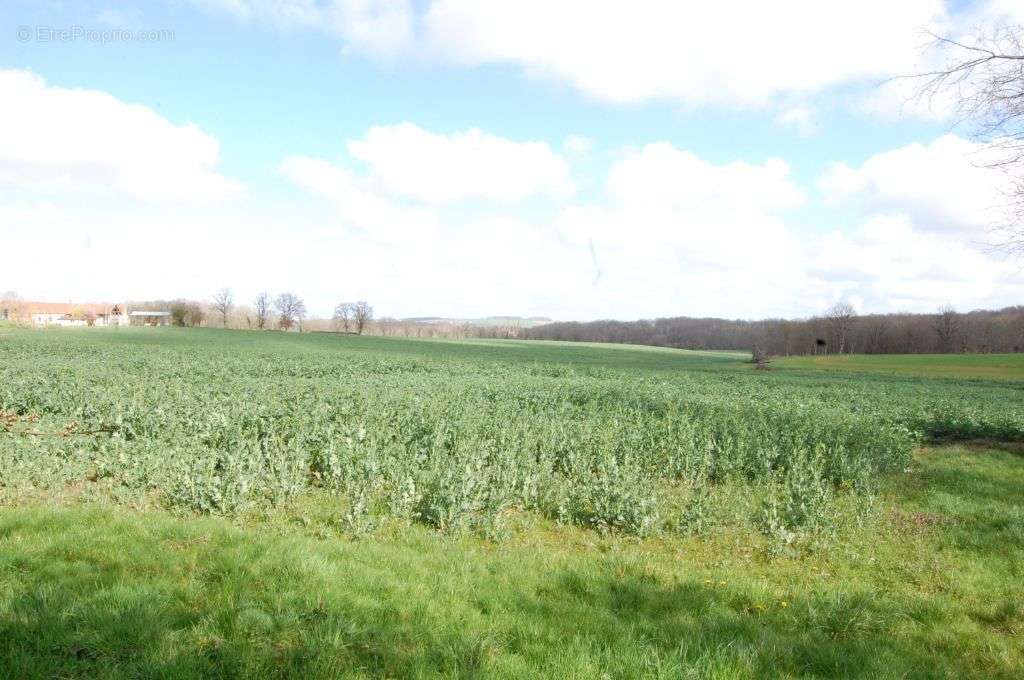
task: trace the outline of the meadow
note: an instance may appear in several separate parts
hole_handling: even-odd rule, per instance
[[[1010,375],[976,368],[977,359],[950,355],[951,374],[840,369],[783,361],[773,371],[755,371],[744,354],[550,342],[444,341],[188,329],[3,330],[0,336],[0,674],[6,677],[391,677],[398,676],[695,677],[797,676],[1016,677],[1023,670],[1022,625],[1024,383],[1012,379],[1024,362],[1005,356]]]
[[[778,366],[790,368],[811,368],[825,370],[836,370],[936,377],[981,378],[997,380],[1024,380],[1024,354],[997,354],[963,354],[959,355],[941,354],[877,355],[832,355],[789,357],[779,360]]]

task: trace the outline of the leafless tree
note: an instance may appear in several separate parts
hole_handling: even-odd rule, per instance
[[[0,297],[0,301],[11,302],[20,301],[21,297],[16,291],[10,290],[4,292]]]
[[[274,306],[279,316],[279,327],[285,330],[291,329],[296,323],[300,324],[301,331],[301,321],[306,316],[307,311],[303,300],[293,293],[283,293],[274,300]]]
[[[200,326],[204,323],[206,316],[206,311],[203,306],[203,305],[197,302],[189,302],[187,305],[187,319],[188,325],[195,327]]]
[[[233,306],[233,291],[226,287],[221,289],[215,294],[213,306],[214,310],[220,314],[222,319],[222,326],[226,328],[228,321],[228,316]]]
[[[936,332],[939,338],[941,351],[946,352],[950,352],[954,350],[954,344],[960,329],[960,320],[959,315],[952,306],[947,305],[940,308],[934,326]]]
[[[261,292],[254,301],[254,310],[258,328],[263,329],[265,328],[271,312],[271,299],[268,292]]]
[[[344,302],[337,305],[334,311],[333,320],[334,327],[336,331],[349,332],[351,323],[355,314],[355,304]]]
[[[888,353],[891,342],[891,324],[887,318],[875,316],[867,318],[862,324],[862,329],[860,341],[861,352],[873,354]]]
[[[973,125],[973,138],[986,144],[994,151],[981,163],[985,166],[1004,171],[1008,176],[1006,218],[993,226],[998,245],[1014,255],[1024,255],[1024,25],[1000,24],[980,29],[957,39],[933,34],[929,51],[937,56],[942,65],[916,75],[921,84],[916,97],[930,101],[934,98],[951,96],[959,122]]]
[[[847,341],[856,316],[856,312],[853,306],[847,302],[838,302],[826,312],[826,319],[832,340],[832,344],[841,355],[847,348]]]
[[[373,317],[373,308],[365,301],[360,301],[354,304],[353,313],[353,318],[357,334],[362,334],[366,325]]]

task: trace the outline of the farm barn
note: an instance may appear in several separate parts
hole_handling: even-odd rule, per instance
[[[24,301],[19,300],[0,303],[0,320],[7,320],[39,326],[60,326],[64,327],[87,326],[128,326],[129,318],[122,303],[87,303],[79,304]]]
[[[166,326],[170,324],[171,316],[169,312],[159,311],[149,311],[139,310],[130,312],[130,321],[131,325],[142,326]]]

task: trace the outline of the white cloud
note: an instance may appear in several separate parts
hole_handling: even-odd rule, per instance
[[[872,156],[857,168],[844,163],[835,163],[820,177],[819,186],[833,201],[851,201],[867,212],[902,212],[911,216],[917,228],[928,231],[979,232],[1001,219],[1009,178],[1002,172],[981,166],[997,152],[990,148],[947,134],[928,144],[913,144]]]
[[[322,16],[323,7],[315,0],[190,0],[195,4],[211,10],[227,12],[243,20],[252,20],[256,19],[286,26],[313,26]]]
[[[856,300],[860,312],[930,311],[948,302],[961,309],[1008,306],[1024,293],[1024,277],[1012,263],[997,259],[956,234],[937,234],[916,228],[906,215],[874,215],[851,231],[801,235],[781,219],[749,214],[722,215],[698,218],[664,212],[660,218],[662,234],[675,229],[675,238],[629,256],[634,268],[628,284],[617,282],[624,293],[657,299],[661,308],[683,308],[680,313],[726,317],[805,316],[819,314],[836,300]],[[639,215],[629,212],[618,215],[618,228],[627,234]],[[643,235],[627,237],[632,245],[643,241]],[[614,264],[605,266],[606,273],[616,274]],[[607,256],[611,248],[598,249]]]
[[[909,119],[931,122],[940,122],[949,120],[956,113],[957,101],[955,92],[951,90],[943,90],[927,93],[923,92],[925,81],[910,77],[899,77],[883,82],[871,90],[855,104],[855,110],[889,121]],[[926,72],[938,67],[938,63],[931,66],[925,65],[917,68],[912,72]]]
[[[794,106],[781,111],[775,118],[776,124],[786,127],[791,127],[800,135],[806,137],[812,136],[818,133],[820,129],[819,123],[817,119],[817,112],[813,107],[807,106]]]
[[[409,140],[387,127],[382,142],[369,133],[355,143],[365,157],[338,161],[296,156],[282,162],[281,172],[297,185],[327,200],[278,203],[279,199],[254,195],[251,202],[186,208],[176,204],[155,212],[148,205],[122,201],[120,194],[39,196],[18,186],[0,187],[0,240],[17,252],[47,252],[45,261],[19,257],[5,263],[5,287],[43,298],[119,299],[188,296],[203,298],[229,284],[243,301],[263,289],[298,291],[316,314],[327,314],[338,299],[369,298],[382,316],[534,314],[565,318],[630,318],[687,314],[734,317],[795,316],[819,313],[837,299],[857,300],[860,311],[930,311],[947,301],[962,309],[1008,305],[1024,296],[1024,278],[1015,267],[976,248],[962,228],[939,232],[923,217],[933,203],[951,224],[968,221],[983,201],[984,184],[960,163],[973,146],[954,136],[877,155],[861,165],[834,167],[821,183],[836,200],[858,200],[867,214],[851,232],[803,232],[788,221],[789,210],[805,205],[805,195],[783,160],[716,163],[664,142],[621,151],[606,176],[605,194],[557,204],[554,216],[545,217],[511,204],[511,197],[544,195],[558,180],[529,184],[519,180],[526,172],[469,180],[465,175],[487,158],[521,158],[519,143],[480,133],[481,138],[500,141],[492,157],[489,144],[465,146],[464,133],[440,135],[414,128]],[[417,179],[428,169],[457,184],[455,189]],[[159,263],[136,257],[139,252],[161,252]],[[469,211],[459,207],[462,198],[480,199]],[[98,260],[125,262],[117,268],[96,267]],[[450,160],[455,169],[429,161],[439,155]],[[961,213],[950,196],[969,202]]]
[[[372,180],[388,193],[430,204],[442,204],[471,199],[512,202],[535,196],[559,198],[570,196],[574,191],[567,162],[544,142],[517,142],[476,129],[446,134],[430,132],[410,123],[372,127],[361,139],[350,141],[347,148],[352,157],[366,164]]]
[[[218,217],[196,212],[136,210],[123,213],[90,207],[1,203],[0,236],[14,252],[46,252],[46,258],[12,258],[5,262],[2,287],[45,299],[139,299],[180,296],[207,298],[221,286],[231,285],[240,301],[249,301],[261,290],[293,290],[304,297],[314,314],[327,315],[339,299],[370,299],[381,316],[535,314],[566,318],[631,318],[687,314],[733,317],[791,316],[817,314],[837,299],[861,300],[859,311],[931,311],[947,301],[962,309],[1010,305],[1024,295],[1024,279],[1013,264],[996,261],[951,234],[929,234],[914,228],[907,216],[873,216],[852,232],[803,236],[778,217],[746,211],[699,215],[683,207],[586,205],[566,208],[550,221],[497,213],[490,217],[448,220],[427,238],[381,238],[374,232],[352,228],[351,214],[340,212],[330,219],[311,219],[291,206],[271,215],[252,206]],[[161,252],[156,260],[136,257],[139,252]],[[95,266],[98,261],[119,261],[118,267]],[[323,189],[332,196],[336,180],[331,178]]]
[[[732,211],[744,208],[763,210],[781,209],[800,205],[804,200],[803,192],[790,180],[788,164],[778,159],[771,159],[759,165],[738,161],[723,165],[714,165],[687,151],[679,150],[665,141],[648,145],[622,159],[612,167],[607,182],[609,195],[623,204],[685,207],[703,212],[724,207]]]
[[[219,147],[217,140],[194,125],[176,125],[145,106],[124,103],[104,92],[48,86],[42,78],[24,70],[0,70],[0,142],[0,183],[45,192],[68,190],[107,190],[144,199],[214,199],[240,194],[242,185],[221,175],[217,170]]]
[[[984,8],[985,15],[991,19],[1013,23],[1024,23],[1024,6],[1017,0],[993,0]]]
[[[911,213],[880,214],[878,205],[852,232],[801,233],[778,213],[803,205],[806,197],[783,161],[714,163],[666,143],[623,151],[608,173],[604,197],[564,206],[550,219],[528,219],[493,201],[490,216],[475,217],[404,205],[408,200],[382,190],[372,174],[361,176],[335,164],[309,159],[291,159],[284,171],[299,184],[332,199],[338,207],[339,225],[360,226],[366,240],[345,240],[354,259],[383,263],[353,276],[372,283],[369,294],[399,315],[522,313],[568,318],[630,318],[686,314],[734,317],[795,316],[818,314],[837,299],[857,300],[862,311],[929,311],[946,301],[965,308],[1010,304],[1024,289],[1022,276],[982,251],[960,232],[935,233],[919,226]],[[428,237],[410,243],[418,224],[435,220]],[[409,225],[400,234],[386,231],[395,224]]]
[[[954,229],[936,234],[936,223],[921,221],[926,207],[946,191],[941,210],[957,210],[956,196],[968,201],[968,208],[944,217],[948,220],[979,219],[970,212],[982,209],[986,184],[971,172],[984,172],[967,165],[966,176],[940,166],[938,174],[950,173],[950,185],[934,188],[916,165],[955,165],[965,142],[951,138],[928,147],[899,149],[849,172],[857,177],[834,177],[839,193],[880,190],[886,199],[865,202],[869,215],[851,232],[800,232],[775,212],[802,203],[804,193],[790,180],[785,162],[715,164],[661,142],[630,153],[612,168],[608,181],[608,204],[568,208],[556,219],[556,226],[575,253],[595,252],[594,284],[574,294],[579,302],[600,310],[592,316],[632,316],[677,314],[748,317],[813,315],[839,299],[856,300],[862,311],[930,311],[948,301],[963,309],[1007,305],[1024,292],[1024,276],[1009,263],[992,256],[976,243],[975,235]],[[881,209],[899,203],[903,210],[887,214]]]
[[[428,46],[440,57],[463,65],[514,64],[530,75],[563,80],[593,98],[615,102],[636,102],[654,99],[673,100],[687,104],[761,105],[779,95],[812,92],[847,83],[872,81],[912,69],[918,54],[920,29],[936,27],[947,19],[942,0],[868,0],[856,4],[799,0],[783,3],[754,3],[738,0],[709,3],[689,3],[642,0],[631,3],[527,0],[484,2],[476,0],[437,0],[431,4],[423,21]]]
[[[662,141],[626,153],[608,172],[605,202],[567,208],[557,218],[554,225],[573,253],[588,260],[590,283],[573,295],[579,304],[588,305],[591,317],[662,316],[675,314],[745,316],[804,313],[793,291],[808,289],[799,240],[784,221],[772,213],[802,204],[804,193],[790,180],[788,165],[778,159],[755,165],[741,161],[717,165]]]
[[[371,249],[382,232],[389,247],[372,260],[386,262],[386,271],[368,272],[368,278],[406,293],[391,295],[407,313],[459,314],[449,306],[424,310],[423,305],[458,303],[466,313],[520,313],[572,317],[632,316],[683,313],[754,315],[792,310],[792,290],[802,288],[805,275],[794,257],[799,244],[782,220],[768,213],[801,203],[804,195],[789,181],[787,165],[780,161],[715,165],[663,142],[624,155],[609,174],[607,201],[563,207],[553,219],[527,219],[509,211],[502,197],[471,183],[473,196],[490,197],[489,215],[479,217],[408,206],[408,202],[453,198],[450,188],[409,191],[403,181],[382,181],[373,164],[364,176],[339,165],[318,159],[292,158],[283,163],[282,171],[299,185],[331,200],[338,209],[339,230],[356,225],[369,241],[348,244],[353,251]],[[430,236],[410,245],[408,235],[421,223],[435,222]],[[470,181],[461,174],[439,169],[440,175],[454,181]],[[426,157],[456,153],[432,147]],[[396,145],[407,150],[422,148],[414,143]],[[398,224],[408,225],[399,235],[394,232]]]
[[[25,220],[11,224],[0,219],[1,242],[15,253],[34,253],[40,256],[8,258],[0,275],[5,285],[31,298],[58,301],[171,299],[179,296],[208,300],[219,287],[232,286],[239,304],[248,304],[264,288],[274,292],[294,289],[321,313],[326,313],[332,299],[351,284],[346,272],[357,259],[338,238],[330,241],[316,236],[309,224],[292,219],[284,230],[279,219],[237,205],[230,214],[212,215],[206,210],[187,212],[174,205],[160,211],[129,206],[71,205],[56,211],[24,203]]]
[[[372,127],[365,135],[346,144],[350,157],[366,166],[367,172],[360,175],[348,167],[317,159],[292,158],[283,167],[289,177],[317,193],[331,196],[347,205],[381,204],[388,197],[433,206],[438,206],[472,200],[500,203],[512,203],[533,197],[568,198],[574,191],[567,162],[546,143],[535,141],[514,141],[475,128],[450,134],[438,134],[409,123]]]
[[[894,311],[904,309],[914,311],[931,311],[942,304],[951,303],[963,310],[998,304],[1010,304],[1014,295],[1024,290],[1024,282],[1018,274],[1012,287],[999,282],[1011,273],[1013,264],[996,260],[952,234],[936,234],[917,229],[907,215],[875,215],[850,234],[837,232],[825,235],[817,241],[811,273],[827,283],[835,297],[859,296],[867,302],[869,310]]]
[[[573,298],[575,304],[586,305],[590,316],[627,318],[641,316],[701,315],[746,317],[804,313],[804,299],[793,293],[808,288],[795,235],[781,219],[751,211],[694,212],[684,207],[631,205],[614,207],[584,206],[565,210],[554,223],[577,257],[589,263],[586,284]]]
[[[334,3],[331,19],[335,30],[346,42],[348,49],[368,53],[379,56],[388,56],[397,54],[406,48],[414,39],[415,15],[411,3],[406,0],[345,0]]]
[[[594,144],[592,139],[579,135],[569,134],[563,142],[563,148],[569,153],[582,155],[590,152],[593,148]]]
[[[434,234],[438,226],[438,219],[435,213],[429,210],[398,205],[375,190],[367,180],[356,175],[349,170],[322,159],[297,156],[286,159],[281,166],[282,173],[294,183],[333,202],[340,217],[345,223],[371,234],[376,238],[387,241],[420,241]]]
[[[564,82],[593,99],[621,103],[663,100],[689,105],[761,106],[781,96],[808,94],[851,83],[874,84],[888,77],[913,71],[920,56],[922,30],[944,30],[951,24],[943,0],[863,0],[860,4],[798,0],[782,3],[754,3],[744,0],[696,3],[637,0],[631,3],[582,0],[426,0],[421,3],[403,0],[191,0],[197,4],[231,14],[243,20],[257,20],[283,27],[325,31],[340,37],[346,51],[390,58],[400,56],[470,67],[504,63],[519,68],[529,76]],[[1014,0],[996,0],[1006,5],[1010,8]]]
[[[415,243],[418,249],[442,235],[447,239],[458,238],[459,229],[440,218],[439,209],[468,200],[480,201],[492,211],[502,212],[512,203],[537,196],[565,199],[574,192],[567,163],[545,143],[513,141],[475,129],[446,135],[430,132],[409,123],[392,126],[377,126],[346,145],[353,160],[341,163],[304,156],[289,157],[281,165],[281,172],[296,185],[331,201],[342,226],[358,229],[372,239],[394,245]],[[360,171],[351,166],[360,164],[366,167]]]
[[[343,41],[346,51],[365,53],[380,57],[391,57],[410,47],[414,39],[416,15],[410,0],[328,0],[322,3],[315,0],[191,0],[196,4],[212,10],[229,13],[242,20],[257,20],[285,29],[307,29],[324,31],[337,36]]]

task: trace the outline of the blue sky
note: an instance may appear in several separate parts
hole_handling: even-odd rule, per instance
[[[1024,21],[1024,10],[1007,1],[970,3],[796,2],[768,13],[742,1],[695,9],[659,2],[593,4],[446,0],[175,0],[146,3],[15,1],[0,6],[0,177],[0,236],[13,252],[45,253],[0,268],[0,287],[45,299],[206,298],[228,285],[244,303],[263,289],[297,291],[320,316],[344,299],[367,298],[386,316],[522,314],[581,319],[693,315],[738,317],[807,316],[845,299],[864,311],[931,311],[942,303],[969,309],[1018,303],[1024,288],[1019,264],[994,256],[984,245],[1005,178],[974,166],[986,149],[953,121],[946,101],[926,107],[908,99],[907,83],[885,79],[927,65],[922,29],[956,35],[981,21]],[[44,39],[61,28],[73,34],[67,39]]]

